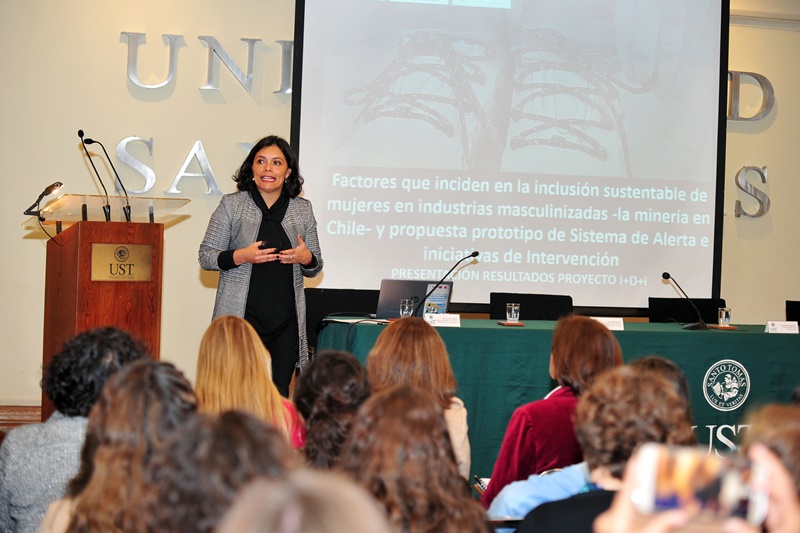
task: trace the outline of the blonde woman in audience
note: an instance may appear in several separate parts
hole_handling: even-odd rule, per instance
[[[196,389],[200,412],[221,413],[228,410],[244,410],[275,426],[296,449],[302,447],[305,437],[303,424],[291,401],[281,396],[272,380],[270,355],[253,327],[243,318],[232,316],[223,316],[214,320],[205,333],[201,341],[197,366]]]
[[[146,473],[146,487],[137,524],[125,533],[165,532],[176,533],[211,533],[232,504],[237,492],[257,478],[283,480],[290,471],[299,466],[299,458],[286,440],[274,427],[247,413],[239,411],[229,411],[218,415],[197,415],[183,425],[155,455]]]
[[[81,466],[77,475],[69,484],[66,498],[57,501],[50,506],[39,529],[40,533],[76,533],[130,531],[137,518],[135,508],[142,494],[144,473],[154,454],[169,436],[196,412],[196,398],[189,382],[172,364],[140,359],[124,367],[107,382],[90,413],[86,438],[82,451]]]
[[[485,513],[480,504],[471,497],[468,487],[458,472],[446,424],[441,407],[428,392],[411,386],[402,386],[373,394],[360,409],[341,455],[341,469],[374,496],[383,507],[393,532],[398,533],[486,533],[491,530]]]
[[[471,466],[471,454],[468,436],[467,411],[462,400],[454,396],[457,385],[445,344],[436,330],[421,318],[411,317],[393,322],[382,331],[368,355],[366,362],[369,380],[373,391],[377,392],[401,385],[411,385],[424,390],[433,396],[444,412],[460,475],[468,480]]]
[[[383,511],[366,491],[344,476],[329,472],[303,470],[290,473],[286,480],[258,480],[243,490],[219,527],[218,533],[390,533]]]
[[[579,397],[595,376],[606,370],[622,364],[622,355],[620,346],[613,334],[600,322],[585,316],[569,316],[559,320],[554,330],[549,367],[550,376],[559,385],[543,398],[517,408],[510,419],[487,489],[482,496],[482,502],[488,508],[499,492],[509,483],[526,479],[532,475],[578,463],[582,460],[582,453],[574,432],[572,419]]]

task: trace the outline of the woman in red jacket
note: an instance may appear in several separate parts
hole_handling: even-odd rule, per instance
[[[551,377],[559,384],[543,399],[532,402],[516,409],[511,418],[488,487],[482,497],[482,502],[487,508],[503,487],[512,482],[526,479],[532,475],[577,463],[582,460],[582,452],[575,436],[572,419],[580,395],[594,376],[605,370],[622,364],[622,353],[618,342],[612,333],[601,323],[591,318],[580,316],[570,316],[561,319],[555,327],[552,344],[549,370]]]

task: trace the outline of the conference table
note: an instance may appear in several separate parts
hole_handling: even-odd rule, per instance
[[[623,331],[613,331],[621,345],[625,362],[651,355],[659,355],[675,361],[685,372],[689,384],[693,422],[698,441],[719,452],[733,450],[746,428],[742,417],[755,407],[772,402],[790,402],[793,388],[800,384],[800,334],[766,334],[764,325],[738,325],[736,330],[687,331],[674,323],[625,322]],[[467,409],[472,458],[472,473],[485,477],[490,477],[510,416],[516,407],[543,397],[555,386],[548,374],[550,348],[555,321],[526,321],[523,327],[505,327],[492,320],[462,319],[459,327],[437,327],[446,345],[458,385],[457,396],[463,400]],[[317,353],[327,350],[341,350],[351,352],[363,363],[385,324],[374,321],[338,318],[327,321],[318,338]]]

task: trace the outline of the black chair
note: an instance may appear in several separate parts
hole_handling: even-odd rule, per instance
[[[800,322],[800,301],[785,300],[785,307],[786,321],[795,321]]]
[[[655,323],[675,322],[684,324],[697,322],[697,316],[690,303],[686,298],[660,298],[648,297],[648,313],[650,322]],[[693,298],[692,301],[698,309],[703,320],[706,324],[718,324],[718,309],[726,307],[725,300],[720,298]]]
[[[556,320],[573,312],[573,304],[572,297],[567,295],[531,294],[517,293],[494,293],[490,294],[490,319],[506,320],[506,303],[520,303],[520,320]]]
[[[311,288],[305,287],[306,305],[306,325],[309,351],[312,355],[315,350],[319,333],[324,326],[323,319],[334,312],[340,315],[359,316],[372,314],[376,313],[379,290],[336,289],[322,288]]]

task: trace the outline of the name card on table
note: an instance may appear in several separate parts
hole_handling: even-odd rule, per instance
[[[460,327],[460,314],[446,313],[441,314],[429,313],[423,315],[426,322],[435,327]]]
[[[765,328],[765,333],[792,334],[796,334],[800,333],[797,321],[768,321]]]
[[[612,331],[624,331],[624,322],[622,317],[589,317],[601,323],[605,326]]]

